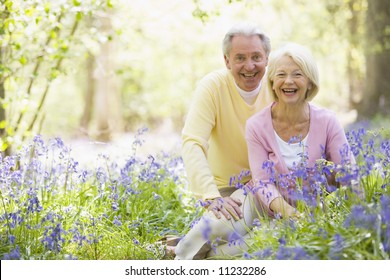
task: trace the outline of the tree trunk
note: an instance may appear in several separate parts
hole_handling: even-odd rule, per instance
[[[5,134],[6,130],[5,131],[6,117],[6,113],[2,103],[5,98],[5,91],[4,84],[1,79],[0,82],[0,138],[2,138],[6,136]],[[1,55],[1,47],[0,49],[0,57]]]
[[[122,119],[120,107],[120,101],[117,81],[114,68],[115,64],[112,54],[114,54],[114,44],[110,39],[101,46],[101,51],[96,60],[97,68],[95,79],[96,84],[95,97],[95,114],[97,122],[97,131],[98,129],[97,139],[101,141],[107,141],[111,140],[112,134],[114,132],[121,131],[122,123]],[[101,20],[102,33],[108,34],[112,32],[111,22],[109,17],[103,17]]]
[[[95,62],[94,64],[95,58],[92,53],[89,53],[88,57],[86,61],[86,72],[87,70],[86,86],[84,98],[84,107],[82,116],[80,121],[80,125],[81,133],[84,134],[88,135],[89,126],[92,118],[94,100],[95,90],[95,81],[93,76],[95,64]]]
[[[364,78],[363,74],[364,68],[361,66],[359,54],[363,48],[362,39],[363,34],[359,31],[364,23],[362,19],[364,14],[362,10],[363,2],[362,0],[350,0],[346,3],[351,16],[347,20],[349,43],[349,49],[347,52],[347,71],[349,94],[349,103],[350,109],[359,109],[357,108],[363,97]]]
[[[359,119],[371,118],[378,113],[390,116],[390,80],[389,76],[390,70],[390,1],[386,0],[370,0],[368,3],[368,7],[366,21],[366,80],[366,85],[364,95],[358,112],[359,116]]]

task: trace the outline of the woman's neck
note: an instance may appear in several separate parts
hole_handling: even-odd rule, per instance
[[[296,105],[289,105],[282,103],[276,102],[272,108],[272,119],[277,121],[294,125],[295,124],[303,123],[309,121],[310,117],[309,106],[308,102],[306,102]]]
[[[310,110],[309,105],[306,101],[302,104],[295,106],[286,105],[276,102],[273,106],[271,110],[273,127],[278,136],[287,142],[298,142],[307,136],[310,126]]]

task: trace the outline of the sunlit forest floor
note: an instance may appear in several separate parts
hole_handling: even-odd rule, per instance
[[[71,140],[67,140],[65,144],[71,147],[74,159],[78,161],[81,166],[89,165],[95,161],[99,154],[103,154],[116,161],[120,165],[127,160],[129,156],[133,154],[133,144],[136,138],[139,137],[142,142],[136,148],[136,155],[142,158],[150,155],[154,155],[163,152],[171,154],[179,153],[181,141],[179,132],[166,129],[158,129],[156,130],[149,130],[138,136],[136,132],[134,133],[126,133],[115,135],[110,142],[100,142],[92,139],[84,138],[79,138]]]

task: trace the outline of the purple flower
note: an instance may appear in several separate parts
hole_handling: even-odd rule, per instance
[[[73,234],[72,238],[73,242],[77,244],[80,248],[83,244],[83,243],[87,241],[87,237],[84,235],[80,233],[79,229],[75,227],[75,228],[70,229],[69,232],[71,232]]]
[[[362,205],[354,205],[351,210],[351,212],[345,221],[345,226],[348,227],[353,226],[357,228],[362,228],[370,230],[375,230],[377,226],[378,220],[378,215],[375,213],[370,213],[366,207]]]
[[[271,160],[267,160],[263,162],[262,169],[265,169],[266,171],[270,176],[269,182],[276,182],[276,171],[274,166],[275,164]]]
[[[10,243],[14,245],[15,243],[15,239],[16,239],[14,235],[11,234],[8,236]]]
[[[6,260],[19,260],[21,259],[20,250],[19,246],[15,246],[17,247],[9,253],[4,255],[3,259]]]
[[[228,239],[228,246],[237,246],[243,243],[244,241],[244,239],[242,235],[235,231],[233,231],[233,232],[229,234]]]
[[[328,258],[332,260],[338,260],[342,258],[342,253],[344,246],[344,241],[343,237],[339,234],[338,233],[333,236],[333,240],[328,254]]]
[[[260,227],[261,225],[261,223],[259,219],[257,218],[255,218],[252,223],[253,226],[256,227]]]
[[[157,193],[153,192],[153,194],[152,192],[154,200],[157,200],[161,198]]]
[[[290,248],[291,247],[280,246],[277,252],[276,253],[275,258],[278,260],[307,260],[314,259],[314,257],[310,256],[305,250],[305,249],[299,246]]]
[[[252,256],[257,258],[260,259],[266,259],[272,256],[273,252],[272,248],[268,247],[261,251],[261,250],[256,252],[252,254]]]
[[[62,226],[59,222],[58,224],[54,226],[55,227],[51,226],[46,227],[43,240],[41,241],[45,246],[46,249],[58,253],[62,250],[62,246],[65,242],[65,240],[62,236],[62,234],[66,234],[68,233],[64,230],[63,230]]]
[[[387,253],[390,253],[390,196],[387,196],[383,195],[380,199],[381,205],[381,209],[380,214],[382,223],[382,227],[385,229],[382,232],[382,237],[383,241],[384,249]]]
[[[278,239],[279,244],[284,245],[286,245],[286,241],[284,237],[282,237]]]
[[[31,188],[30,189],[28,192],[27,207],[27,213],[41,212],[42,210],[43,209],[37,196],[36,191]]]
[[[202,235],[203,239],[209,241],[210,239],[211,232],[210,221],[207,217],[202,217],[202,218],[204,222],[204,227],[200,230],[202,230]]]
[[[119,216],[115,216],[114,219],[113,224],[120,227],[121,225],[122,227],[122,222],[118,219],[122,219],[121,218],[120,214]]]

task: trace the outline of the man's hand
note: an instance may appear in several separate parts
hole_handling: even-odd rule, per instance
[[[243,205],[241,201],[237,199],[229,197],[223,197],[225,198],[219,197],[221,198],[216,198],[211,201],[210,200],[211,204],[207,207],[208,210],[213,212],[218,219],[222,218],[221,217],[221,213],[223,215],[229,220],[233,217],[236,221],[242,218],[243,216],[240,206]]]

